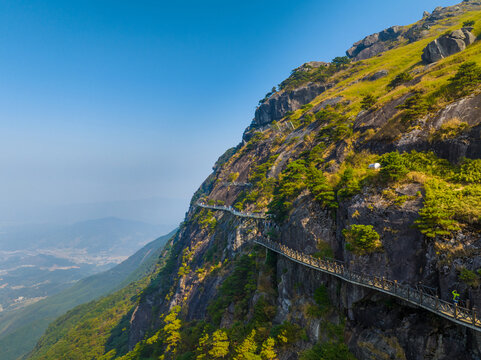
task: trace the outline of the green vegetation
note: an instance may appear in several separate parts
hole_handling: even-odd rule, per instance
[[[406,165],[406,158],[397,152],[390,152],[382,155],[380,159],[381,169],[379,173],[382,179],[386,181],[396,181],[404,178],[409,171]]]
[[[391,90],[401,85],[411,81],[413,78],[411,74],[407,72],[402,72],[397,75],[396,76],[388,85],[389,90]]]
[[[432,134],[431,140],[445,140],[454,138],[462,134],[469,127],[467,123],[462,121],[458,118],[454,118],[442,124],[439,130]]]
[[[342,232],[347,241],[346,248],[351,251],[358,255],[365,255],[371,253],[375,251],[379,251],[382,247],[379,234],[375,230],[372,225],[359,225],[353,224],[348,228],[343,230]]]
[[[317,139],[326,142],[336,142],[344,138],[348,137],[352,135],[352,121],[346,116],[336,111],[330,107],[326,107],[315,114],[316,120],[327,123],[326,125],[322,127],[317,135]]]
[[[356,359],[344,343],[340,342],[330,342],[322,344],[318,344],[310,349],[303,352],[300,356],[299,360],[354,360]]]
[[[343,57],[334,57],[336,58],[332,59],[331,64],[333,66],[338,70],[345,68],[346,68],[347,65],[351,63],[351,59],[350,58],[346,56],[341,56]]]
[[[428,237],[433,238],[437,236],[447,236],[452,234],[452,232],[460,230],[459,223],[454,219],[455,211],[454,206],[455,196],[451,188],[444,183],[436,180],[431,180],[425,185],[426,193],[424,207],[419,211],[420,219],[415,222],[422,233]]]
[[[238,179],[239,175],[239,173],[238,172],[234,172],[230,174],[229,173],[228,182],[234,182]]]
[[[326,314],[330,307],[331,307],[331,303],[328,296],[327,288],[323,285],[316,289],[314,293],[314,297],[315,305],[310,306],[307,311],[308,315],[314,317],[321,317]]]
[[[333,75],[337,72],[347,68],[351,61],[347,56],[334,58],[329,66],[321,66],[316,68],[310,67],[306,65],[301,69],[296,69],[291,72],[291,75],[278,86],[279,90],[291,90],[299,87],[310,82],[325,82]]]
[[[153,270],[166,242],[173,236],[173,232],[148,244],[125,261],[108,271],[83,279],[68,289],[16,312],[2,313],[0,317],[0,322],[9,325],[2,328],[0,340],[0,347],[2,351],[2,359],[8,360],[16,358],[33,349],[35,345],[49,325],[56,318],[74,307],[119,289],[146,276]]]
[[[217,220],[214,216],[213,212],[209,209],[201,208],[194,217],[194,221],[198,221],[197,222],[201,228],[202,229],[206,229],[211,233],[214,231],[217,225]]]
[[[462,97],[467,95],[477,88],[481,82],[481,68],[476,62],[470,61],[462,64],[459,68],[457,72],[453,77],[449,79],[449,83],[446,88],[448,95],[452,98]]]
[[[77,359],[84,359],[99,358],[104,352],[112,331],[122,318],[127,315],[135,304],[135,295],[145,287],[147,278],[99,300],[77,307],[51,324],[34,351],[30,359],[60,359],[64,358]]]
[[[368,94],[364,96],[361,101],[361,109],[366,110],[368,110],[374,107],[375,103],[376,105],[377,98],[371,94]]]
[[[304,189],[309,189],[314,197],[325,206],[333,208],[337,206],[335,202],[334,193],[327,181],[321,170],[317,169],[310,160],[299,159],[290,163],[281,174],[274,192],[274,196],[272,201],[269,205],[269,212],[275,215],[277,221],[283,221],[287,216],[292,206],[292,201],[299,196]]]
[[[402,118],[406,124],[407,123],[411,124],[416,120],[426,115],[430,111],[434,110],[434,105],[435,99],[432,97],[428,98],[422,95],[422,92],[417,91],[411,96],[407,98],[403,105],[398,106],[398,108],[404,110],[402,114]]]
[[[462,268],[459,275],[459,279],[462,281],[467,285],[473,287],[479,287],[481,284],[481,276],[480,278],[481,273],[481,269],[480,269],[476,272],[469,270],[465,268]]]
[[[264,98],[259,101],[259,105],[260,105],[267,101],[271,96],[277,92],[277,88],[275,87],[273,87],[270,92],[267,93]]]
[[[219,296],[208,306],[208,313],[214,324],[219,324],[225,310],[231,303],[235,303],[235,314],[236,318],[242,318],[246,313],[248,305],[248,301],[256,288],[256,264],[254,256],[243,255],[234,263],[234,267],[231,275],[224,280],[219,290]]]

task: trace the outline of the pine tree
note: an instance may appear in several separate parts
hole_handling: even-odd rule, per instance
[[[229,352],[229,343],[227,335],[225,331],[219,329],[219,330],[215,331],[212,336],[212,346],[208,353],[211,357],[216,359],[219,358],[224,358]]]
[[[261,355],[256,354],[258,347],[254,338],[257,331],[253,330],[240,345],[236,349],[236,354],[233,360],[261,360]]]
[[[167,344],[166,353],[170,353],[175,354],[177,349],[177,345],[181,338],[180,332],[179,332],[181,325],[181,320],[176,317],[180,311],[180,306],[175,306],[169,314],[165,317],[164,322],[166,324],[163,329],[163,331],[166,337],[165,343]]]
[[[262,347],[261,353],[260,353],[263,360],[272,360],[277,359],[277,355],[274,349],[275,344],[275,340],[274,339],[269,337],[263,344]]]
[[[199,344],[196,350],[198,355],[197,354],[196,360],[202,360],[207,359],[207,349],[209,342],[209,335],[206,333],[205,333],[200,337],[199,342]]]

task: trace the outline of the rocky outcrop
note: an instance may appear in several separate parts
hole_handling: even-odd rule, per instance
[[[375,81],[388,75],[389,74],[388,70],[383,70],[385,69],[381,70],[380,70],[372,74],[368,75],[361,80],[365,81]]]
[[[299,67],[295,69],[294,68],[294,72],[307,72],[315,68],[326,67],[330,66],[329,65],[329,63],[318,61],[311,61],[305,63]]]
[[[423,49],[422,60],[426,63],[432,63],[461,51],[465,50],[466,47],[474,42],[476,38],[471,32],[472,28],[462,28],[462,29],[454,31],[448,34],[442,36],[428,44],[424,50]]]
[[[273,95],[256,109],[255,116],[252,123],[252,127],[260,127],[281,119],[290,111],[298,110],[301,106],[308,103],[331,86],[317,83],[309,83],[309,84],[291,91],[277,93]]]
[[[373,57],[374,56],[389,49],[392,41],[397,39],[401,36],[403,32],[403,28],[399,26],[393,26],[378,33],[370,35],[359,41],[353,44],[351,48],[346,51],[347,56],[356,60],[361,60]]]

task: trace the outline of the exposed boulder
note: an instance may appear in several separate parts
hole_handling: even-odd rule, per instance
[[[371,74],[368,75],[361,80],[365,81],[374,81],[384,77],[388,75],[389,74],[388,70],[383,70],[385,69],[381,70],[380,70],[372,74]]]
[[[303,72],[307,72],[313,69],[323,67],[328,67],[329,65],[330,64],[325,62],[319,61],[311,61],[305,63],[299,67],[295,69],[294,68],[294,72],[299,72],[299,71]]]
[[[351,48],[346,51],[347,56],[356,60],[360,60],[369,58],[374,56],[389,49],[390,42],[399,38],[403,31],[403,28],[399,26],[393,26],[378,33],[370,35],[359,41],[353,44]]]
[[[317,83],[309,83],[309,84],[291,91],[277,93],[273,95],[256,109],[255,116],[252,123],[252,127],[259,127],[281,119],[290,111],[298,110],[301,106],[308,103],[331,86]]]
[[[476,40],[475,36],[471,32],[472,28],[463,28],[442,36],[428,44],[424,50],[423,49],[422,60],[426,63],[433,63],[458,52],[462,51]]]

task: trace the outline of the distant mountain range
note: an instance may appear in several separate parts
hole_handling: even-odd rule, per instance
[[[4,228],[0,236],[0,310],[6,311],[19,308],[56,293],[85,277],[111,268],[139,249],[148,242],[156,238],[162,231],[161,227],[141,222],[114,218],[105,218],[76,223],[71,225],[34,225]]]
[[[79,304],[87,302],[109,293],[143,277],[150,272],[156,263],[164,245],[173,234],[172,232],[157,239],[147,244],[124,261],[111,269],[84,279],[56,294],[33,304],[17,310],[0,313],[0,347],[2,360],[13,360],[29,352],[43,333],[50,322],[60,315]],[[118,224],[120,228],[126,228],[130,224],[136,224],[132,222],[124,222],[117,219],[105,219],[83,223],[91,226],[84,227],[92,232],[92,238],[96,238],[94,230],[98,229],[100,234],[105,230],[107,224],[113,225]],[[79,224],[75,224],[71,229],[80,231],[84,228]]]

